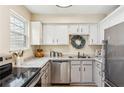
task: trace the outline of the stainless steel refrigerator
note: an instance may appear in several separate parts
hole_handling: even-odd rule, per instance
[[[105,39],[104,43],[105,51],[105,78],[106,86],[112,86],[116,87],[116,86],[120,87],[124,87],[124,23],[121,23],[105,30]]]

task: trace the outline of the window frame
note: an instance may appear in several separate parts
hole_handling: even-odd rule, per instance
[[[10,36],[9,39],[10,39],[9,44],[9,51],[14,51],[25,50],[29,49],[29,21],[27,20],[22,16],[13,10],[12,9],[8,9],[10,10],[9,21],[9,33],[10,31],[9,36]],[[11,34],[12,32],[18,34],[20,34],[26,38],[25,41],[26,42],[26,46],[22,48],[18,48],[14,49],[11,48]],[[26,32],[22,33],[14,31],[11,30],[11,26],[10,25],[12,24],[17,25],[15,24],[10,21],[11,19],[10,20],[11,16],[16,18],[22,22],[24,22],[24,28],[25,30],[24,31]]]

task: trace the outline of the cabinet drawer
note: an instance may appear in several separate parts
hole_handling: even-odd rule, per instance
[[[79,61],[71,61],[71,65],[80,65],[82,63]]]
[[[92,65],[92,61],[82,61],[82,64],[85,65]]]

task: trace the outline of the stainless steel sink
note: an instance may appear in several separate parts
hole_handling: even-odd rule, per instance
[[[90,56],[86,55],[85,56],[84,52],[82,56],[79,51],[78,54],[74,56],[69,56],[69,58],[92,58]]]
[[[69,58],[92,58],[89,56],[78,56],[80,57],[76,56],[69,56]]]

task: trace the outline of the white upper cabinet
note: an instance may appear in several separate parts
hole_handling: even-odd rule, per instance
[[[40,22],[34,21],[36,22],[31,22],[31,45],[38,45],[42,44],[42,26],[41,22]]]
[[[56,34],[55,38],[56,36],[55,40],[58,41],[56,43],[60,45],[68,45],[69,44],[69,40],[68,27],[67,25],[57,25],[56,28],[55,36]]]
[[[67,25],[61,24],[44,24],[43,27],[43,45],[68,45],[69,43],[68,29]]]
[[[69,24],[68,27],[69,34],[76,35],[89,35],[89,24]]]
[[[89,26],[90,30],[89,43],[91,45],[97,45],[98,43],[98,25],[96,24],[90,24],[90,28]]]
[[[79,30],[82,35],[89,35],[89,24],[80,24],[79,27],[80,30]]]
[[[78,26],[78,24],[69,24],[68,27],[69,34],[77,34],[79,29]]]
[[[56,27],[56,26],[51,24],[47,25],[48,24],[43,24],[43,45],[50,45],[54,44],[55,40],[54,42],[54,35]]]
[[[101,37],[97,34],[101,34],[102,33],[98,33],[98,25],[96,24],[43,24],[43,25],[39,22],[31,22],[31,44],[34,45],[69,45],[69,34],[76,35],[88,35],[89,37],[89,41],[90,43],[88,44],[93,45],[97,45],[101,42],[99,41]]]

